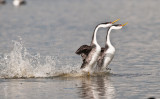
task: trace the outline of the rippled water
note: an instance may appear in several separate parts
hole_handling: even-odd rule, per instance
[[[160,72],[160,60],[160,31],[159,33],[160,25],[160,13],[159,0],[133,0],[135,1],[123,0],[113,1],[107,0],[95,1],[97,0],[87,1],[83,0],[79,1],[69,0],[71,1],[60,0],[62,1],[54,0],[37,0],[27,1],[27,5],[19,7],[14,7],[11,0],[8,0],[6,5],[0,5],[0,97],[3,99],[45,99],[62,99],[60,98],[69,99],[136,99],[146,99],[150,97],[160,98]],[[118,18],[122,19],[118,23],[123,23],[128,22],[127,26],[120,30],[113,30],[111,36],[112,43],[116,48],[116,54],[113,60],[109,66],[111,69],[110,73],[99,75],[94,75],[90,77],[86,76],[79,76],[79,68],[81,65],[81,58],[74,53],[82,44],[90,44],[92,34],[96,25],[102,22],[112,21]],[[101,46],[104,46],[106,31],[106,29],[99,29],[97,37]]]

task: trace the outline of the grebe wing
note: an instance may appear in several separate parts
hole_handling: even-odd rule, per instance
[[[87,54],[91,51],[92,47],[87,45],[82,45],[75,53],[79,55],[83,53],[87,55],[89,55]]]

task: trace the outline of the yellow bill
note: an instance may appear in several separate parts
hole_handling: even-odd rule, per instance
[[[121,19],[118,19],[112,22],[112,24],[113,24]]]
[[[124,26],[129,23],[127,21],[126,23],[121,26]]]

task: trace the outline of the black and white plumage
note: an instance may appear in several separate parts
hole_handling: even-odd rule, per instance
[[[16,6],[25,5],[26,3],[26,1],[22,0],[13,0],[13,5]]]
[[[101,48],[101,52],[98,59],[97,63],[97,67],[96,65],[98,71],[102,71],[106,70],[108,65],[109,65],[113,58],[115,53],[115,49],[113,45],[111,43],[110,38],[110,34],[112,29],[121,29],[124,25],[128,24],[127,23],[123,25],[119,24],[112,25],[111,28],[110,26],[107,32],[106,39],[105,47],[103,48]]]
[[[86,72],[90,72],[93,67],[97,61],[100,54],[101,48],[99,44],[98,45],[96,36],[97,32],[100,27],[105,28],[109,27],[114,23],[119,20],[119,19],[113,22],[110,22],[102,23],[96,26],[96,27],[93,34],[92,39],[90,46],[86,45],[82,45],[76,52],[76,54],[81,55],[82,57],[83,62],[81,66],[82,71]]]

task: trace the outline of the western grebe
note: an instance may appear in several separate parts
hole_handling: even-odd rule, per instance
[[[0,0],[0,4],[5,4],[7,2],[4,0]]]
[[[109,28],[107,32],[106,39],[105,47],[103,48],[101,48],[101,52],[98,59],[97,63],[97,67],[96,65],[98,71],[101,71],[106,70],[108,65],[109,65],[113,58],[115,53],[115,49],[113,45],[111,43],[110,38],[110,34],[112,29],[117,29],[115,30],[120,29],[128,23],[126,23],[122,25],[121,24],[117,24],[113,25],[110,27]]]
[[[22,0],[13,0],[13,4],[14,6],[18,6],[26,4],[26,1]]]
[[[90,46],[86,45],[82,45],[76,52],[76,54],[81,55],[83,60],[83,62],[81,66],[82,71],[87,72],[89,73],[91,70],[93,66],[94,66],[98,59],[101,49],[100,45],[97,43],[97,39],[96,36],[98,29],[102,27],[102,28],[106,28],[112,26],[113,24],[114,23],[120,19],[118,19],[112,22],[100,23],[102,24],[97,25],[95,29],[93,34],[92,39]]]

